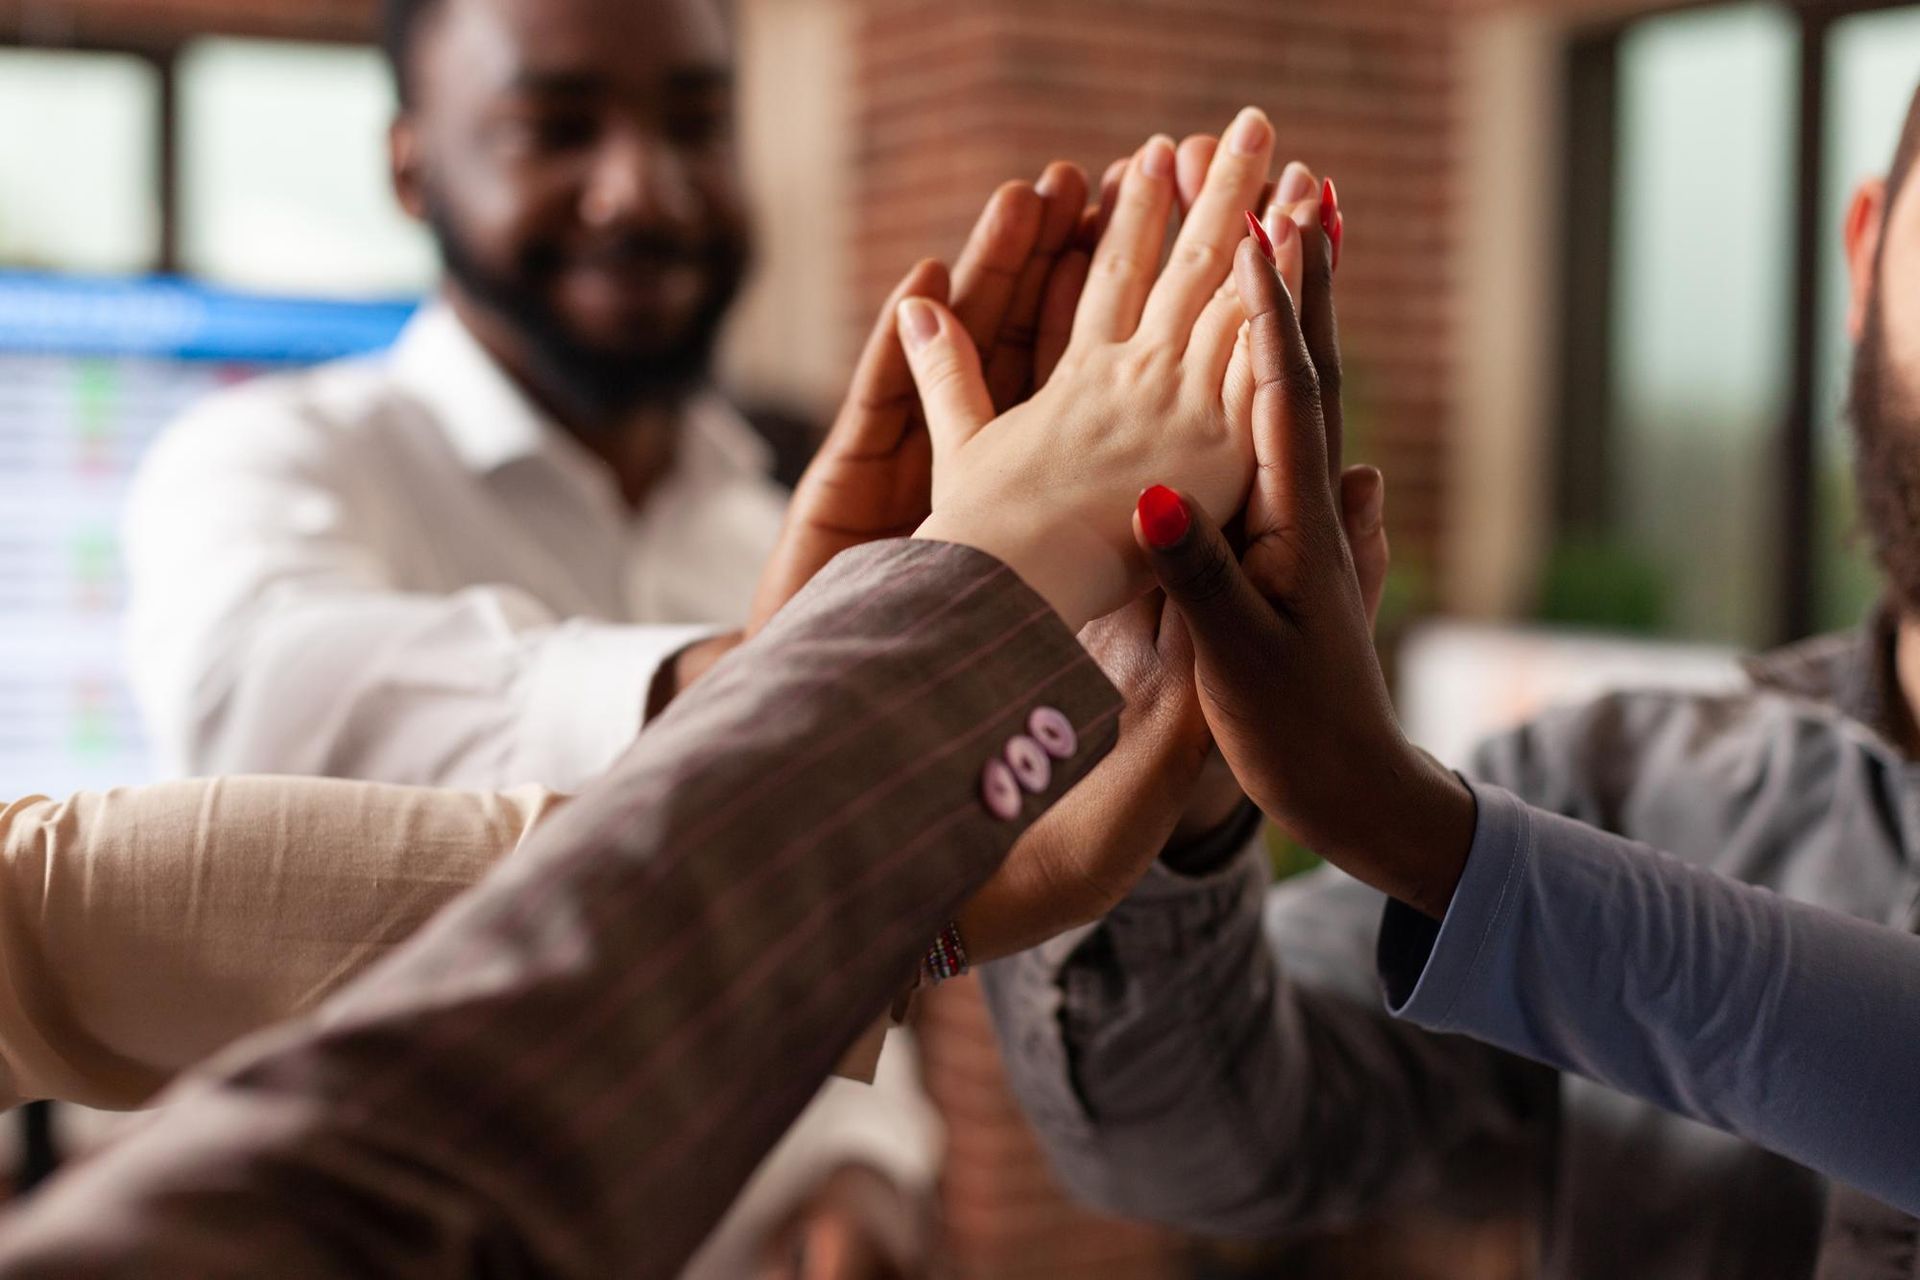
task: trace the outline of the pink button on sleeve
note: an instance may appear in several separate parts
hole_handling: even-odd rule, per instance
[[[1052,759],[1037,740],[1023,735],[1017,735],[1010,740],[1005,751],[1005,758],[1019,784],[1029,793],[1038,794],[1046,790],[1051,780]]]
[[[1053,707],[1043,706],[1033,711],[1029,721],[1029,734],[1055,759],[1064,760],[1072,757],[1078,749],[1077,736],[1071,722],[1065,714]]]
[[[981,776],[981,795],[986,808],[994,817],[1009,822],[1019,815],[1023,802],[1021,790],[1012,770],[1000,758],[987,761]]]

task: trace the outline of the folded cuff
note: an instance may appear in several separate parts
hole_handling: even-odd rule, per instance
[[[1520,887],[1532,849],[1531,816],[1526,806],[1510,792],[1470,782],[1477,808],[1474,841],[1462,875],[1443,921],[1437,923],[1404,904],[1390,899],[1385,909],[1377,949],[1377,962],[1389,1012],[1435,1031],[1452,1030],[1452,1015],[1462,994],[1471,988],[1520,899]]]

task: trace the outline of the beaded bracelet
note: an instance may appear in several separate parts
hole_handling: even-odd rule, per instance
[[[965,975],[970,968],[966,951],[956,923],[949,923],[942,930],[922,961],[922,971],[929,984],[934,985]]]

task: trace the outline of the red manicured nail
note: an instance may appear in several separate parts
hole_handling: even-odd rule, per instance
[[[1255,213],[1250,210],[1245,213],[1250,233],[1269,262],[1277,266],[1277,260],[1274,246],[1268,233]]]
[[[1344,236],[1344,214],[1336,216],[1331,241],[1331,268],[1337,270],[1340,261]]]
[[[1319,214],[1321,226],[1330,243],[1332,263],[1337,269],[1343,226],[1335,184],[1330,177],[1323,181]]]
[[[1139,499],[1138,512],[1143,531],[1150,546],[1157,550],[1168,550],[1178,545],[1185,537],[1191,525],[1190,514],[1184,502],[1177,493],[1167,487],[1156,485],[1145,490]]]

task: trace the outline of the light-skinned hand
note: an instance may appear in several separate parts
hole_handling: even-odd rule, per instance
[[[1053,375],[1032,399],[997,418],[977,351],[952,312],[924,298],[907,298],[899,307],[901,333],[927,417],[934,453],[933,514],[917,535],[971,544],[1008,562],[1074,627],[1115,610],[1143,592],[1151,580],[1125,526],[1132,498],[1158,474],[1173,475],[1217,519],[1238,510],[1252,478],[1251,373],[1239,338],[1243,312],[1227,281],[1233,247],[1245,234],[1244,216],[1265,188],[1275,138],[1264,114],[1249,107],[1227,132],[1162,270],[1166,228],[1178,197],[1174,141],[1156,136],[1135,154],[1120,182],[1077,309],[1071,339]]]

